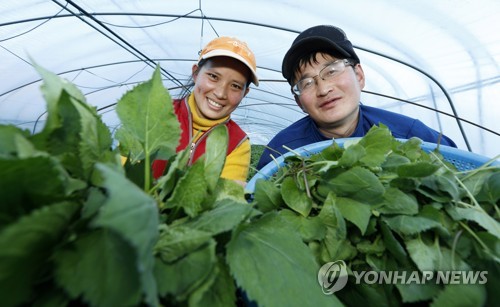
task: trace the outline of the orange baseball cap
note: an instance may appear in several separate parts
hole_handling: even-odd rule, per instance
[[[246,65],[250,70],[252,74],[252,82],[258,86],[259,82],[256,72],[256,62],[255,57],[253,53],[249,48],[246,43],[238,39],[231,37],[222,36],[214,39],[207,44],[200,53],[199,61],[203,59],[206,59],[217,56],[226,56],[231,57],[240,61]]]

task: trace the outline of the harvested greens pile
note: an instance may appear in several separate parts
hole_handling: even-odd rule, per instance
[[[269,181],[257,180],[254,197],[258,209],[264,212],[279,210],[280,214],[301,236],[320,264],[342,260],[348,265],[349,280],[345,288],[335,294],[348,306],[370,305],[395,306],[405,303],[426,302],[441,306],[472,306],[493,305],[498,302],[500,251],[499,203],[500,199],[500,168],[485,165],[475,170],[459,171],[442,157],[438,149],[428,153],[421,149],[421,141],[415,138],[404,142],[394,139],[385,126],[372,128],[366,136],[358,140],[345,142],[343,148],[334,142],[319,153],[308,156],[293,155],[285,158],[285,164]],[[401,276],[396,284],[379,279],[381,272]],[[446,274],[461,275],[452,281]],[[375,270],[379,275],[367,273]]]
[[[245,296],[263,306],[341,306],[336,296],[324,296],[315,278],[319,266],[298,235],[294,234],[276,212],[262,214],[246,201],[243,187],[233,182],[219,178],[224,163],[227,144],[227,131],[224,126],[216,128],[208,137],[205,158],[187,166],[188,151],[175,152],[181,131],[168,92],[163,86],[159,68],[155,69],[152,79],[139,84],[121,97],[115,108],[122,124],[115,133],[121,152],[112,146],[112,135],[94,108],[88,105],[84,96],[74,85],[37,66],[43,80],[42,91],[47,104],[47,119],[42,131],[33,134],[12,125],[0,125],[0,299],[2,307],[23,306],[233,306]],[[156,181],[151,176],[151,161],[156,158],[167,159],[169,163],[164,175]],[[123,167],[120,155],[129,158]]]
[[[493,304],[498,285],[499,243],[498,203],[500,196],[500,172],[498,168],[485,167],[471,172],[458,172],[441,161],[438,153],[429,155],[422,152],[416,139],[400,145],[384,127],[376,128],[356,144],[342,148],[334,144],[320,154],[309,157],[292,157],[272,181],[257,181],[254,201],[248,203],[241,185],[219,178],[224,163],[228,131],[223,127],[216,128],[208,137],[205,157],[191,165],[187,164],[187,151],[176,152],[180,131],[168,91],[163,87],[159,67],[155,70],[152,79],[137,85],[118,101],[116,111],[122,123],[114,136],[119,143],[119,150],[113,147],[113,136],[94,108],[88,105],[84,96],[74,85],[35,65],[43,80],[42,92],[47,103],[47,118],[42,131],[34,133],[9,125],[0,125],[0,296],[2,306],[226,306],[253,301],[260,306],[319,306],[398,305],[404,302],[433,301],[439,306],[448,306],[457,301],[468,305]],[[316,277],[322,264],[343,259],[351,270],[488,270],[487,283],[475,285],[353,285],[352,278],[346,287],[334,295],[325,295]],[[158,180],[151,179],[151,162],[155,159],[168,159],[168,168]],[[121,155],[129,158],[122,166]]]

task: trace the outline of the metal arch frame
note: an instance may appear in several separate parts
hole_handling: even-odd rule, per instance
[[[1,24],[0,27],[3,26],[13,24],[53,18],[78,17],[81,20],[108,38],[116,43],[121,47],[136,55],[142,61],[151,65],[152,60],[150,59],[131,44],[122,38],[97,19],[94,16],[106,16],[110,15],[125,16],[146,16],[163,17],[182,18],[208,20],[213,20],[245,24],[295,33],[301,32],[286,28],[255,22],[216,17],[184,15],[174,14],[142,13],[90,13],[86,12],[71,1],[66,1],[78,9],[82,13],[75,13],[70,11],[65,7],[54,0],[52,1],[67,10],[72,14],[60,14],[55,16],[51,16],[35,18]],[[427,72],[415,66],[405,62],[370,49],[354,45],[355,48],[391,60],[415,70],[424,75],[438,86],[445,96],[449,103],[453,113],[452,117],[456,119],[459,128],[469,151],[472,151],[465,132],[461,124],[461,120],[456,111],[453,101],[443,85]],[[84,20],[83,16],[91,19],[108,32],[114,36],[120,41],[125,44],[125,46],[114,39],[95,26]],[[169,77],[175,84],[176,78],[165,72]],[[2,96],[14,90],[0,94]],[[127,49],[126,46],[134,50]]]

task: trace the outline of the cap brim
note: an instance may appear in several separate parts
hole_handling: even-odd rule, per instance
[[[257,87],[259,84],[259,80],[255,70],[252,67],[249,62],[239,55],[233,52],[226,50],[213,50],[208,52],[201,57],[201,59],[206,59],[218,56],[225,56],[233,58],[237,60],[238,60],[244,64],[250,69],[252,76],[252,81]]]
[[[350,57],[350,54],[337,44],[323,37],[315,36],[311,37],[305,38],[294,44],[288,51],[285,55],[283,60],[282,67],[282,73],[285,78],[290,82],[293,77],[293,66],[295,66],[300,58],[309,53],[316,50],[329,50],[338,52],[344,56]]]

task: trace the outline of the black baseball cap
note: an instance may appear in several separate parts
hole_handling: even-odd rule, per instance
[[[282,65],[282,73],[286,80],[290,83],[293,77],[293,71],[296,66],[300,58],[316,50],[331,51],[347,58],[355,60],[358,64],[360,61],[353,48],[344,31],[337,27],[329,25],[318,25],[305,30],[296,37],[287,53],[285,54]]]

